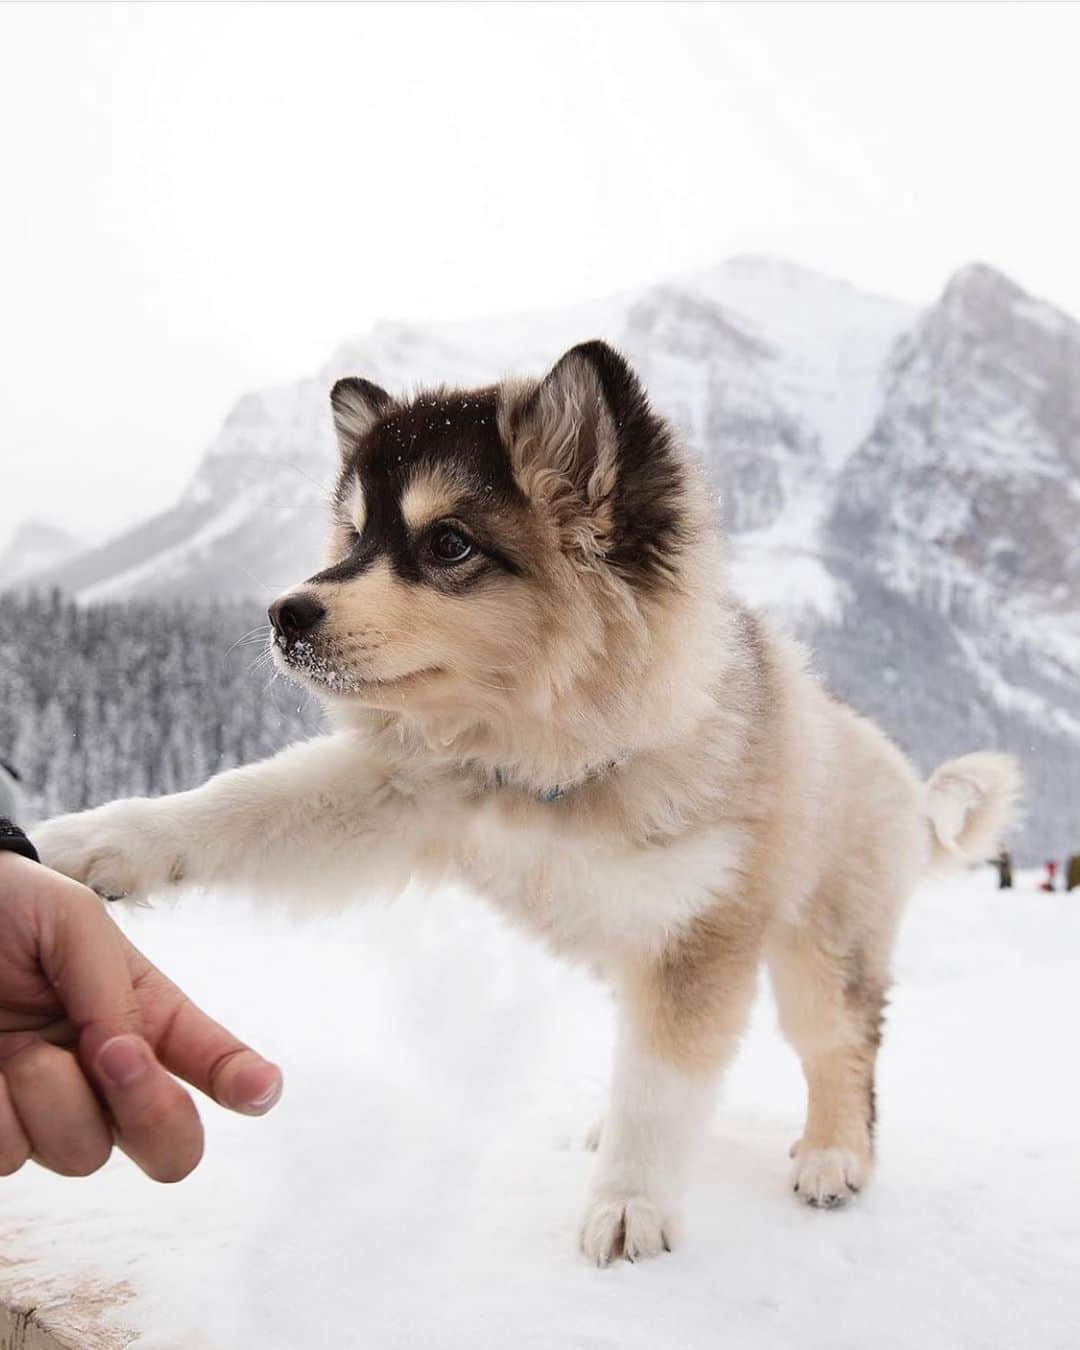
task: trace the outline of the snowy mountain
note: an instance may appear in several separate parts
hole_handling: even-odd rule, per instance
[[[26,578],[57,567],[83,551],[84,542],[57,526],[38,520],[28,520],[16,529],[8,544],[0,553],[0,588],[10,587]]]
[[[1080,436],[1080,324],[1038,302],[989,268],[974,265],[956,274],[939,300],[901,341],[887,369],[887,388],[873,429],[849,461],[839,481],[834,529],[838,541],[875,556],[878,573],[904,594],[952,612],[982,616],[1005,599],[1010,607],[1075,620],[1075,602],[1080,589]],[[890,509],[881,510],[884,491],[889,491]]]
[[[326,391],[338,375],[359,372],[393,390],[428,383],[478,383],[509,373],[541,372],[563,349],[588,336],[602,336],[628,351],[658,402],[708,461],[735,532],[798,525],[791,545],[807,546],[810,520],[792,521],[790,507],[813,494],[819,518],[825,507],[823,488],[870,425],[877,404],[880,373],[893,343],[915,318],[912,309],[772,259],[743,258],[686,280],[564,312],[426,326],[386,323],[339,349],[316,378],[245,396],[236,404],[182,497],[170,510],[64,566],[35,578],[92,600],[136,595],[225,594],[232,596],[272,594],[313,570],[321,550],[323,504],[335,464]]]
[[[1029,783],[1027,840],[1045,854],[1080,850],[1080,407],[1080,325],[983,265],[959,271],[940,298],[901,339],[887,364],[882,402],[874,424],[838,477],[822,543],[829,571],[848,589],[847,622],[829,638],[814,633],[833,686],[884,720],[905,743],[950,754],[980,743],[1005,745],[1024,758]]]
[[[171,510],[88,554],[34,576],[89,601],[130,596],[270,596],[316,569],[321,551],[323,505],[334,462],[326,394],[337,376],[356,372],[394,389],[430,382],[478,383],[509,373],[541,371],[569,344],[600,335],[627,351],[657,403],[703,457],[722,500],[738,587],[811,643],[834,689],[885,723],[926,770],[945,754],[993,743],[1023,754],[1033,783],[1026,847],[1049,854],[1080,848],[1080,604],[1080,325],[984,265],[963,268],[923,312],[775,259],[741,256],[705,273],[570,311],[435,325],[382,324],[337,351],[317,378],[246,396],[236,405],[182,497]]]

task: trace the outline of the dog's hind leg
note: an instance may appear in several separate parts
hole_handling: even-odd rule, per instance
[[[842,1204],[868,1182],[873,1160],[875,1109],[875,1071],[888,980],[887,955],[869,944],[829,945],[814,930],[783,925],[770,933],[766,952],[782,1029],[800,1055],[808,1089],[807,1117],[802,1137],[793,1148],[792,1185],[797,1196],[814,1207],[832,1208]]]
[[[736,1049],[755,990],[763,920],[748,907],[720,905],[694,923],[687,934],[671,943],[663,955],[624,970],[618,982],[619,1033],[610,1107],[599,1140],[597,1171],[581,1233],[582,1251],[596,1264],[655,1255],[674,1246],[680,1234],[682,1202],[690,1164],[712,1107],[717,1079]]]

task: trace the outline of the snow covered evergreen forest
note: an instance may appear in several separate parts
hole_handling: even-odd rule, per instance
[[[263,618],[256,604],[232,601],[195,605],[139,601],[79,607],[55,591],[0,595],[5,640],[0,646],[0,757],[16,765],[33,816],[84,808],[123,795],[155,795],[193,787],[221,769],[258,759],[318,727],[319,710],[300,690],[274,679],[264,658],[265,630],[253,631]]]

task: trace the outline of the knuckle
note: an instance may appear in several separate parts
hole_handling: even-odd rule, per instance
[[[154,1101],[139,1104],[131,1108],[117,1111],[117,1120],[124,1132],[151,1135],[166,1133],[172,1122],[173,1106],[169,1104]]]
[[[236,1063],[252,1053],[247,1045],[234,1045],[219,1056],[210,1066],[208,1074],[213,1096],[217,1099],[221,1099],[226,1079]]]
[[[4,1070],[12,1091],[35,1097],[51,1079],[49,1050],[46,1044],[36,1033],[29,1032],[7,1036],[3,1052]]]
[[[126,1091],[121,1089],[112,1096],[111,1105],[115,1121],[125,1134],[134,1133],[150,1135],[167,1134],[183,1116],[186,1098],[183,1088],[169,1080],[160,1069],[149,1082],[141,1081]]]

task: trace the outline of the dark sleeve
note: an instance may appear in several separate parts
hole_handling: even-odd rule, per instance
[[[12,851],[35,862],[40,861],[36,850],[33,845],[22,830],[7,818],[0,817],[0,851]]]

